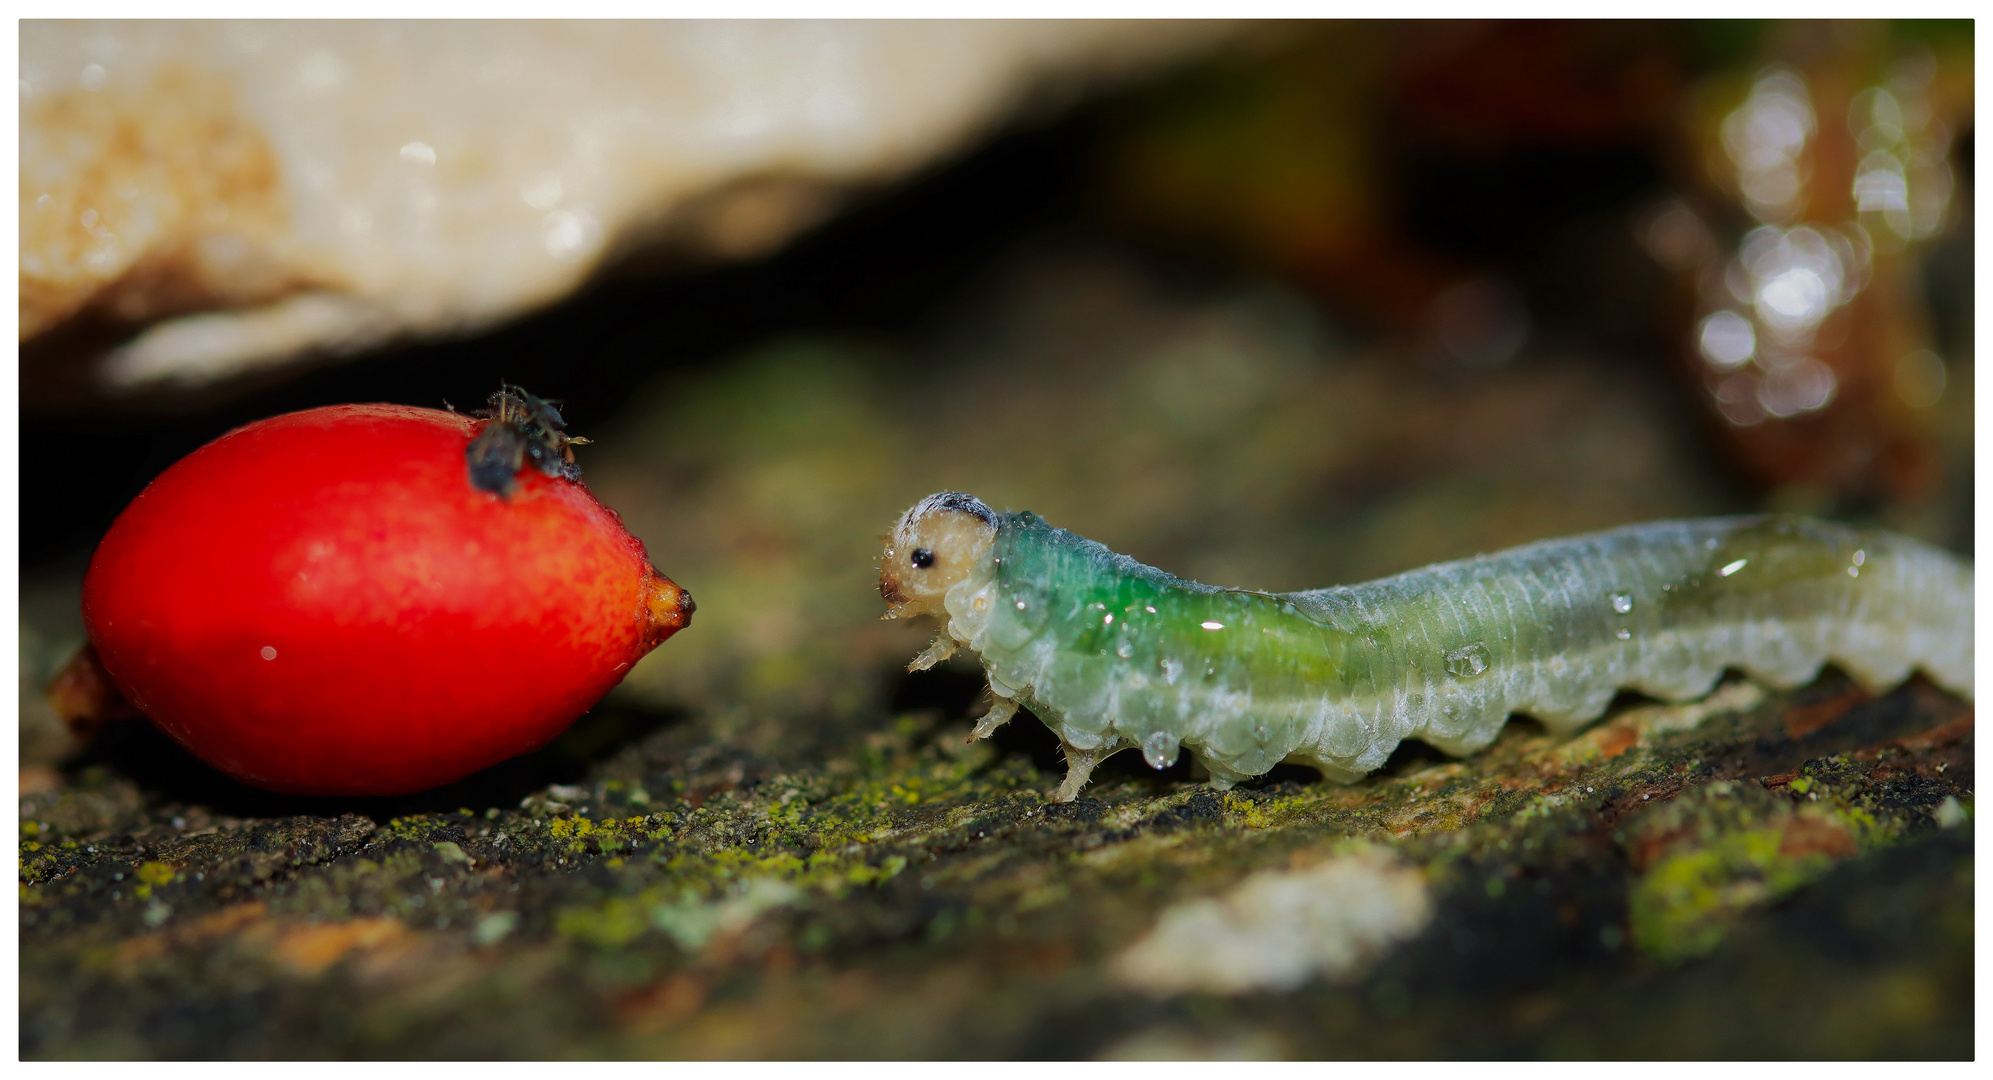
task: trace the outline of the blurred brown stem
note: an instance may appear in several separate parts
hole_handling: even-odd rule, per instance
[[[49,684],[46,693],[55,710],[78,740],[87,746],[108,722],[138,718],[141,714],[122,695],[103,666],[95,646],[86,642]]]

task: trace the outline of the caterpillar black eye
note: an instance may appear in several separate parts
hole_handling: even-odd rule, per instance
[[[925,569],[931,567],[935,561],[934,553],[930,549],[920,548],[912,552],[910,558],[913,565],[917,568]]]

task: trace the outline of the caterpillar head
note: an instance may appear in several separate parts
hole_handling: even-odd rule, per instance
[[[880,568],[880,590],[889,607],[887,618],[899,618],[939,611],[947,589],[965,578],[987,556],[998,527],[998,515],[972,495],[948,491],[926,497],[903,514],[889,536]]]

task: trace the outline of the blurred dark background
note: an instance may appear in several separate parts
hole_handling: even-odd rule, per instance
[[[1307,587],[1638,518],[1770,507],[1881,522],[1963,551],[1971,545],[1971,36],[1969,23],[1365,23],[1253,27],[1057,108],[1034,108],[902,181],[859,186],[836,213],[765,255],[695,266],[628,244],[575,295],[479,334],[118,391],[74,374],[144,329],[92,311],[23,343],[21,556],[30,678],[76,640],[73,594],[91,547],[121,508],[161,469],[232,426],[284,411],[353,400],[473,408],[502,378],[564,402],[574,428],[597,439],[582,458],[588,481],[702,599],[702,646],[676,644],[639,669],[628,690],[676,706],[869,713],[881,704],[880,670],[903,642],[869,626],[868,552],[895,509],[935,486],[976,489],[1183,572],[1244,585]]]

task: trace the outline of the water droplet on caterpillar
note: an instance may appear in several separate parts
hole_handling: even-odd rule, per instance
[[[1122,659],[1128,659],[1132,657],[1134,651],[1132,645],[1128,641],[1124,640],[1117,644],[1114,651],[1117,656]]]
[[[1450,651],[1446,654],[1445,666],[1447,671],[1457,678],[1468,679],[1478,676],[1487,670],[1490,664],[1490,654],[1484,642],[1476,642]]]
[[[1631,631],[1625,628],[1621,628],[1616,632],[1616,636],[1619,640],[1624,641],[1630,640],[1632,636]]]
[[[1143,742],[1142,751],[1145,761],[1153,768],[1159,770],[1165,769],[1175,762],[1179,752],[1179,741],[1173,734],[1163,731],[1157,731],[1149,735]]]
[[[1622,591],[1617,591],[1610,594],[1611,608],[1617,613],[1623,615],[1631,613],[1634,607],[1634,598],[1630,592]]]

